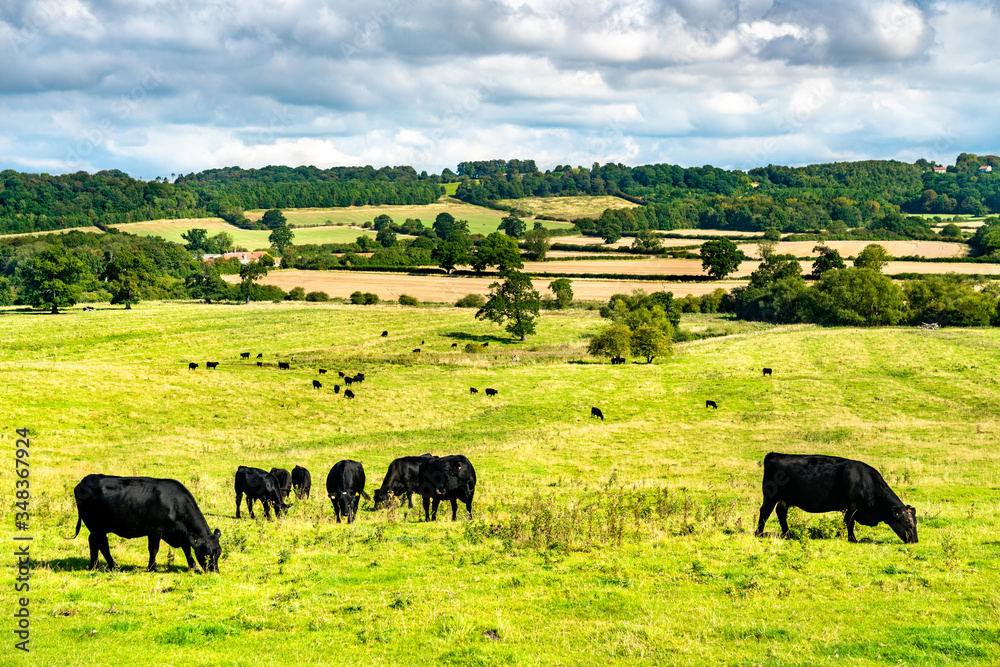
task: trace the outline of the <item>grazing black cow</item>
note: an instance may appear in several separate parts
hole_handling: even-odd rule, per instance
[[[488,342],[484,342],[483,344],[482,342],[482,347],[486,348],[487,346],[488,348],[489,344]]]
[[[197,369],[199,365],[198,364],[193,362],[189,362],[188,367],[189,370],[195,370]]]
[[[340,385],[334,385],[334,392],[335,394],[339,394],[340,390]]]
[[[259,354],[255,357],[258,359],[260,359],[264,356],[263,355],[262,353],[257,353]]]
[[[116,564],[110,553],[107,533],[114,533],[126,539],[147,536],[149,554],[148,571],[156,571],[156,559],[161,539],[173,548],[182,548],[190,569],[196,568],[191,551],[204,572],[218,572],[218,561],[222,551],[219,542],[221,530],[211,530],[192,494],[177,480],[140,477],[119,477],[93,473],[85,477],[73,490],[78,510],[78,522],[74,539],[84,523],[90,531],[90,570],[97,567],[99,551],[104,556],[109,568],[115,568]]]
[[[291,474],[288,470],[279,468],[272,468],[269,472],[275,479],[284,498],[286,498],[290,495],[292,484],[292,478]]]
[[[344,397],[348,399],[352,399],[356,397],[352,390],[348,389],[345,389],[344,393]]]
[[[206,362],[206,368],[210,370],[213,370],[217,368],[219,362]]]
[[[412,350],[412,353],[417,354],[421,352],[421,350],[420,348],[416,348]]]
[[[263,367],[263,363],[257,360],[256,365],[258,368],[262,368]]]
[[[318,390],[322,388],[322,384],[317,380],[313,379],[315,380],[312,380],[312,384],[313,388]]]
[[[307,468],[296,465],[291,472],[292,485],[296,493],[298,499],[308,498],[311,491],[311,475]]]
[[[345,377],[345,373],[341,371],[338,371],[338,374],[340,378],[344,378]]]
[[[715,401],[710,400],[706,400],[706,408],[710,407],[714,409],[717,409],[717,405]]]
[[[321,368],[319,369],[318,370],[319,374],[325,374],[327,373],[327,369],[323,369]]]
[[[255,518],[253,511],[253,504],[254,500],[261,500],[266,518],[270,518],[270,507],[274,507],[275,517],[279,517],[282,511],[288,510],[282,499],[281,488],[276,478],[269,473],[261,469],[243,466],[239,466],[235,478],[236,504],[236,518],[240,519],[240,506],[244,493],[246,497],[246,504],[251,518]]]
[[[351,386],[355,381],[355,377],[345,376],[344,379],[346,386]]]
[[[471,510],[476,483],[476,473],[470,461],[463,454],[443,457],[427,459],[420,466],[418,472],[418,490],[422,498],[426,521],[435,520],[439,504],[443,500],[450,500],[453,512],[453,521],[457,520],[457,501],[461,500],[465,505],[470,519],[472,515]],[[429,508],[433,499],[433,510]]]
[[[882,522],[888,524],[904,543],[918,543],[915,509],[903,503],[890,488],[876,469],[862,462],[833,456],[780,454],[771,452],[764,457],[763,498],[756,535],[762,536],[765,522],[776,507],[783,536],[788,536],[787,513],[790,505],[811,513],[843,511],[850,542],[857,542],[854,533],[854,522],[873,527]]]
[[[240,358],[243,359],[249,359],[250,357],[250,352],[244,352],[240,354]]]
[[[379,509],[380,505],[388,501],[391,496],[399,496],[406,495],[409,509],[413,507],[412,500],[412,494],[418,490],[417,477],[420,465],[434,456],[430,454],[425,454],[420,456],[412,456],[397,458],[390,464],[380,488],[374,491],[373,495],[375,509]]]
[[[364,374],[359,372],[355,376],[355,382],[360,383],[361,383],[365,380],[365,376]]]
[[[772,369],[770,368],[763,368],[763,376],[771,376],[772,374]]]
[[[422,339],[420,344],[422,345],[425,344],[425,341],[423,340]]]
[[[349,524],[355,520],[359,502],[359,495],[368,500],[372,498],[364,491],[365,481],[365,474],[361,463],[351,460],[342,460],[335,464],[331,469],[326,482],[327,493],[334,507],[337,522],[341,523],[341,513],[346,517]]]
[[[491,388],[487,388],[486,387],[485,392],[487,396],[494,396],[498,394],[498,390]]]
[[[279,360],[278,365],[279,370],[289,370],[290,368],[290,363],[288,362],[280,362]]]
[[[615,356],[616,357],[612,357],[611,361],[612,365],[618,365],[625,364],[626,360],[625,357]]]
[[[470,394],[474,394],[478,393],[478,389],[474,387],[470,387]]]
[[[601,419],[603,422],[604,418],[602,411],[599,408],[595,407],[591,407],[591,417],[597,417]]]
[[[456,343],[452,343],[451,346],[452,348],[456,348],[458,344]]]
[[[387,337],[388,335],[388,331],[386,330],[381,333],[381,337]]]

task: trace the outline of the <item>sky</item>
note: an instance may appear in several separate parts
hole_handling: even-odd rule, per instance
[[[959,153],[998,154],[1000,133],[1000,0],[938,2],[882,0],[378,0],[371,2],[315,0],[0,0],[0,169],[53,173],[118,169],[144,179],[221,167],[407,165],[436,174],[465,160],[533,158],[541,168],[599,163],[706,165],[743,170],[770,164],[796,165],[865,159],[932,160],[951,165]]]

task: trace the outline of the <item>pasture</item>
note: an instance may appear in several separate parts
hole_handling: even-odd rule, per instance
[[[528,665],[995,665],[1000,659],[1000,448],[1000,330],[847,329],[748,325],[708,316],[686,317],[682,326],[730,335],[677,346],[669,359],[613,366],[585,357],[586,338],[605,324],[590,311],[545,312],[528,343],[510,343],[495,326],[475,321],[470,310],[282,303],[238,306],[144,303],[129,311],[108,307],[53,316],[0,309],[0,398],[8,419],[0,436],[12,452],[16,427],[31,428],[32,656],[33,664],[326,665],[347,658],[353,664]],[[72,487],[93,472],[175,478],[192,490],[211,527],[223,530],[220,574],[191,573],[178,550],[161,545],[158,573],[145,573],[146,540],[109,538],[121,570],[88,572],[87,528],[71,541],[77,518]],[[887,526],[857,528],[861,544],[848,544],[839,517],[791,511],[792,539],[779,540],[773,516],[762,539],[753,536],[760,500],[761,459],[769,451],[831,454],[861,459],[877,467],[900,497],[917,508],[920,543],[904,546]],[[426,452],[467,454],[479,475],[472,520],[425,522],[403,507],[375,512],[364,500],[356,523],[336,525],[323,483],[332,464],[347,457],[364,463],[370,494],[394,457]],[[278,521],[234,519],[233,473],[239,465],[311,469],[314,493]],[[309,386],[319,367],[353,372],[368,376],[353,402]],[[468,355],[450,346],[489,341],[488,354]],[[0,482],[11,508],[14,477],[9,463]],[[220,361],[217,371],[187,371],[187,361]],[[264,369],[238,359],[243,351],[264,354]],[[469,386],[498,388],[498,396],[469,395]],[[602,409],[606,421],[589,418],[592,405]]]
[[[599,218],[605,209],[612,208],[634,208],[640,205],[613,196],[584,196],[544,197],[530,197],[508,200],[498,200],[499,205],[508,207],[517,206],[531,211],[533,215],[545,215],[571,220],[582,217]]]
[[[270,248],[269,230],[245,230],[234,226],[219,218],[163,220],[123,224],[115,226],[120,230],[132,234],[147,236],[159,236],[168,241],[185,244],[182,234],[193,228],[202,228],[207,230],[209,236],[213,236],[224,231],[232,236],[235,245],[245,247],[251,250]],[[326,226],[294,229],[294,243],[298,245],[310,243],[351,243],[363,234],[374,237],[375,231],[343,226]],[[290,211],[285,215],[294,224]]]

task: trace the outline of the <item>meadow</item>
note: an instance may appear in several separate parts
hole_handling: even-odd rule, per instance
[[[640,205],[613,196],[583,196],[547,197],[527,197],[519,199],[498,200],[498,205],[510,207],[518,206],[529,211],[534,215],[544,215],[571,220],[581,217],[599,218],[605,209],[612,208],[634,208]]]
[[[344,661],[368,665],[952,665],[995,665],[1000,659],[1000,448],[1000,332],[996,330],[849,329],[748,324],[708,315],[684,316],[683,327],[720,336],[678,345],[669,359],[612,366],[585,356],[586,340],[605,324],[592,310],[546,311],[528,343],[513,343],[493,325],[476,321],[468,309],[294,303],[208,306],[182,303],[142,303],[130,311],[105,306],[53,316],[0,308],[0,402],[7,416],[0,439],[12,453],[18,427],[31,428],[32,642],[32,665],[318,665]],[[145,573],[146,541],[109,538],[120,571],[88,571],[87,527],[71,541],[77,518],[72,489],[82,477],[92,472],[176,478],[194,493],[211,527],[223,530],[220,574],[189,573],[181,552],[161,545],[158,573]],[[902,500],[917,507],[920,543],[905,545],[885,526],[857,528],[861,544],[848,544],[839,516],[790,512],[791,539],[781,540],[773,516],[762,539],[753,536],[760,500],[761,459],[769,451],[843,455],[876,465]],[[357,523],[337,525],[323,489],[328,468],[345,457],[364,463],[371,493],[394,457],[426,452],[467,454],[479,475],[472,520],[423,522],[417,509],[374,510],[365,500]],[[303,465],[312,471],[314,493],[278,521],[234,519],[233,473],[240,464],[265,468]],[[311,384],[320,367],[367,375],[352,402]],[[14,467],[10,458],[0,481],[7,507],[13,507]],[[470,341],[490,342],[488,355],[458,352]],[[217,371],[187,371],[187,362],[220,361]],[[243,351],[263,354],[264,369],[238,359]],[[497,388],[499,396],[470,395],[469,386]],[[590,406],[600,406],[607,420],[589,419]],[[276,361],[290,361],[291,371],[276,371]]]

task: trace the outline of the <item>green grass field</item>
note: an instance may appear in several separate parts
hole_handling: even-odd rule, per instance
[[[32,639],[31,665],[326,665],[335,662],[386,665],[996,665],[1000,659],[1000,448],[1000,330],[834,329],[745,325],[706,315],[685,316],[684,327],[733,334],[678,346],[673,356],[650,365],[597,363],[584,355],[587,338],[604,324],[592,311],[546,312],[528,343],[511,343],[495,326],[474,320],[471,310],[285,303],[232,306],[144,303],[130,311],[107,307],[54,316],[0,309],[0,400],[7,418],[0,436],[10,456],[0,486],[13,513],[15,427],[31,428]],[[146,541],[109,538],[121,570],[88,572],[87,528],[71,541],[77,518],[72,489],[84,475],[98,473],[176,478],[193,492],[212,527],[223,530],[219,575],[188,572],[182,552],[161,544],[159,573],[145,573]],[[752,536],[760,500],[761,459],[769,451],[828,453],[861,459],[879,468],[895,491],[918,510],[920,544],[903,545],[887,526],[857,528],[860,544],[848,544],[838,515],[790,514],[794,539],[780,540],[774,516],[763,539]],[[362,461],[371,493],[394,457],[425,452],[467,454],[479,473],[473,520],[421,522],[417,510],[374,511],[365,501],[357,523],[337,525],[324,491],[327,471],[341,458]],[[233,474],[239,464],[268,468],[303,465],[312,471],[314,494],[277,521],[234,519]],[[354,402],[332,393],[335,375],[317,376],[318,367],[367,374]],[[488,355],[457,353],[469,340],[490,341]],[[264,354],[265,369],[237,359],[243,351]],[[497,398],[469,394],[469,386],[498,388]],[[588,418],[591,405],[602,408],[606,422]],[[291,371],[276,371],[277,360],[292,362]],[[220,361],[218,371],[204,371],[204,361]]]
[[[224,231],[231,235],[236,246],[246,247],[251,250],[270,248],[268,237],[271,231],[245,230],[234,226],[218,218],[202,219],[162,220],[118,225],[117,228],[128,233],[146,236],[159,236],[168,241],[186,243],[181,235],[193,228],[202,228],[207,230],[210,237]],[[318,243],[350,243],[362,235],[374,236],[374,231],[355,229],[344,226],[331,226],[294,229],[294,244]]]

